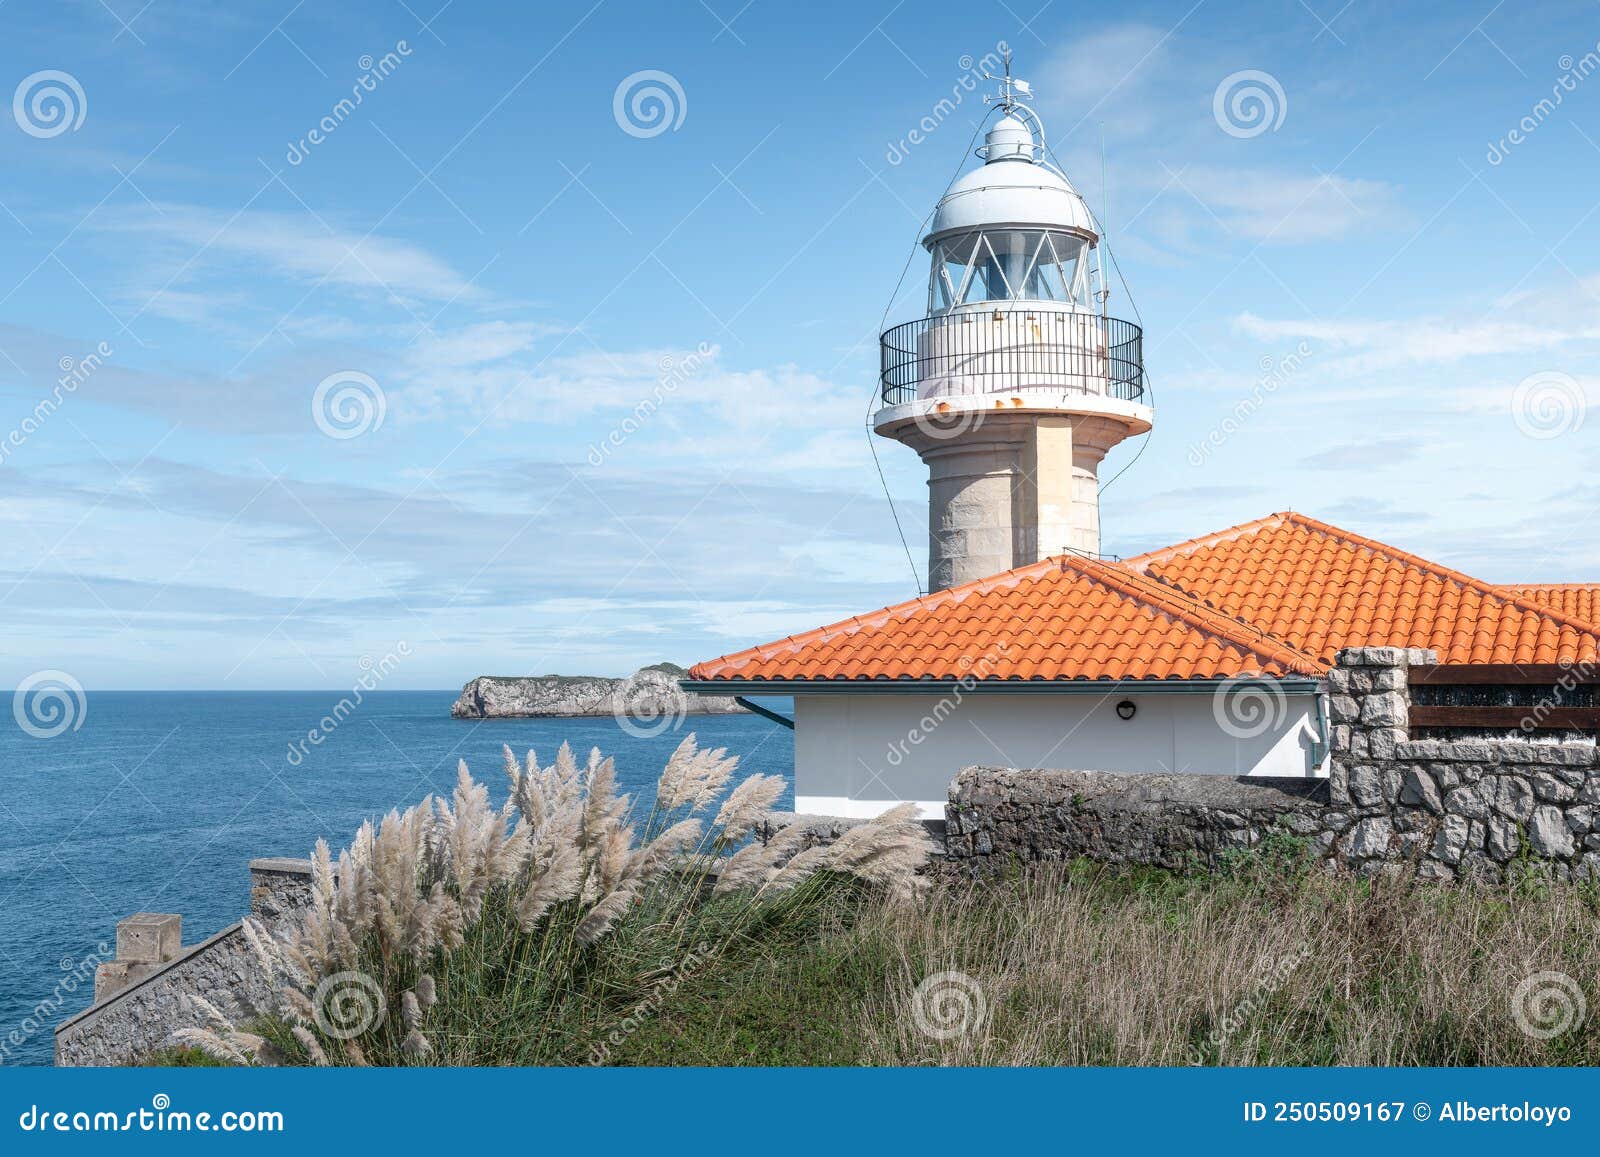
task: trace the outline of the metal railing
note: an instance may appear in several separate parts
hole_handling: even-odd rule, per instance
[[[881,396],[886,406],[932,397],[1022,391],[1081,393],[1141,402],[1144,395],[1141,327],[1130,322],[1089,313],[1046,310],[1011,305],[934,315],[896,326],[881,334]]]

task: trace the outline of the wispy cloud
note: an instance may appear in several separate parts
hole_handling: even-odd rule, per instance
[[[92,219],[93,228],[135,241],[145,240],[157,248],[162,258],[152,269],[160,279],[150,287],[148,307],[160,309],[163,296],[190,283],[221,267],[232,273],[266,274],[309,285],[321,284],[406,301],[473,301],[484,294],[447,261],[412,242],[336,225],[327,214],[249,209],[235,214],[194,204],[165,203],[103,210]]]

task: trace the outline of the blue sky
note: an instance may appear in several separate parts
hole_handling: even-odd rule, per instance
[[[662,658],[690,662],[910,596],[916,589],[866,445],[879,322],[920,315],[924,256],[890,302],[922,220],[958,167],[983,106],[933,113],[981,56],[1009,43],[1069,174],[1099,209],[1134,297],[1113,296],[1112,312],[1142,317],[1158,419],[1145,453],[1104,495],[1105,550],[1125,555],[1291,506],[1499,581],[1600,579],[1600,416],[1585,422],[1600,322],[1600,11],[1592,3],[1403,5],[1331,0],[1261,4],[869,3],[487,4],[387,0],[343,5],[10,2],[0,8],[0,64],[14,115],[0,119],[0,511],[5,527],[0,683],[61,669],[90,687],[349,687],[368,661],[407,648],[388,687],[451,687],[478,673],[619,672]],[[1213,106],[1223,80],[1246,69],[1271,77],[1272,127],[1226,131]],[[920,569],[925,563],[923,471],[912,452],[885,442],[879,451]],[[625,77],[667,73],[673,124],[624,127],[614,103]],[[383,404],[317,420],[318,384]],[[67,96],[67,127],[29,97],[52,85]],[[939,122],[919,145],[900,144],[928,116]],[[1129,462],[1133,445],[1114,451],[1102,478]]]

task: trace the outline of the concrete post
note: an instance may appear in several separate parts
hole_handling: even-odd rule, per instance
[[[151,974],[162,965],[175,958],[181,950],[181,915],[141,912],[118,922],[116,934],[117,955],[115,960],[100,965],[95,974],[95,1003],[100,1002]]]

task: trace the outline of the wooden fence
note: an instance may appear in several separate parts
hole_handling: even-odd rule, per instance
[[[1438,664],[1410,666],[1408,679],[1411,691],[1410,727],[1509,729],[1528,731],[1594,731],[1600,728],[1600,698],[1593,689],[1600,685],[1600,666],[1589,664],[1568,665]],[[1507,704],[1445,702],[1432,700],[1496,697],[1523,701]]]

